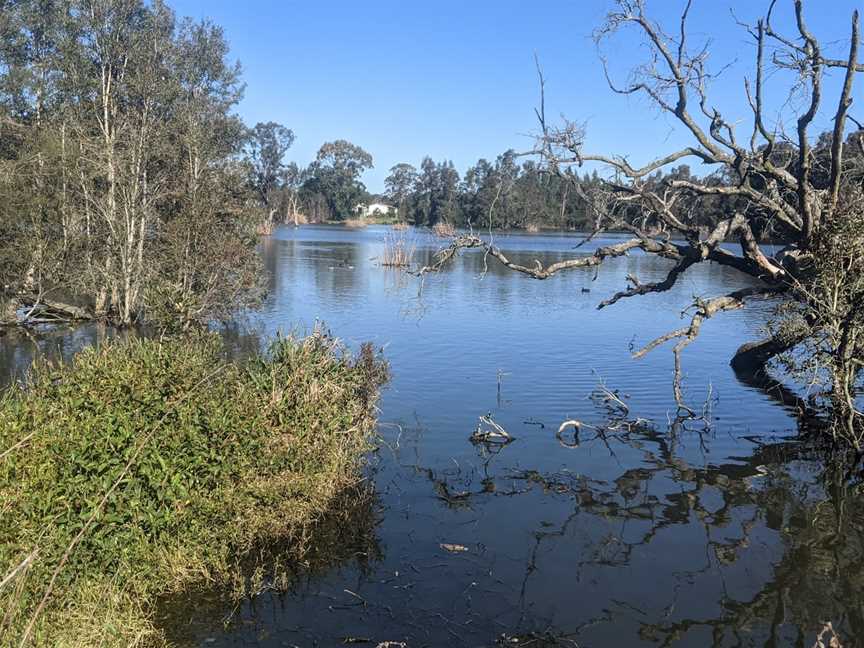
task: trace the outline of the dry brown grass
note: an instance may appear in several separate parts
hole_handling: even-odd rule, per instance
[[[441,238],[451,238],[455,236],[456,230],[452,224],[444,221],[441,221],[432,226],[432,230],[435,235]]]
[[[394,228],[385,233],[384,240],[384,249],[380,258],[380,265],[387,267],[409,267],[412,263],[416,247],[416,243],[413,236],[411,236],[407,228]]]
[[[364,228],[368,225],[365,219],[359,218],[355,219],[347,219],[343,222],[344,226],[353,229]]]
[[[408,225],[407,223],[403,222],[399,221],[401,222],[396,222],[391,225],[391,229],[396,230],[407,230],[409,226]]]
[[[525,228],[525,232],[535,234],[533,233],[538,233],[540,230],[540,226],[535,223],[529,223]]]
[[[299,212],[292,217],[289,217],[286,222],[290,224],[294,224],[296,226],[308,224],[310,221],[308,217],[304,214]]]

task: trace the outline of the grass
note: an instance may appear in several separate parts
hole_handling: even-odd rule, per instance
[[[456,230],[452,224],[444,221],[439,221],[432,226],[432,230],[435,235],[441,238],[451,238],[455,236]]]
[[[363,228],[367,227],[369,223],[363,218],[357,218],[355,219],[347,219],[342,222],[345,227],[354,229]]]
[[[239,570],[268,543],[279,543],[303,554],[312,527],[359,478],[362,458],[368,449],[379,387],[387,377],[386,365],[367,345],[354,357],[327,335],[317,332],[305,339],[279,338],[266,354],[242,365],[225,362],[218,338],[211,336],[169,341],[137,340],[112,343],[80,353],[71,365],[36,365],[25,386],[11,389],[0,401],[0,645],[60,646],[165,646],[167,642],[154,623],[156,599],[198,583],[230,584],[240,596],[245,586]]]
[[[416,243],[406,228],[394,228],[387,231],[384,236],[384,248],[380,258],[380,265],[388,267],[410,267],[416,250]]]

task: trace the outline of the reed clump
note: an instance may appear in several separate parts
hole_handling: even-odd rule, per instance
[[[441,238],[451,238],[455,236],[456,230],[453,224],[443,221],[439,221],[432,226],[433,234]]]
[[[153,621],[157,598],[201,582],[243,585],[238,566],[265,543],[289,543],[301,553],[313,524],[338,501],[339,494],[357,483],[375,423],[375,403],[388,371],[386,363],[367,345],[355,356],[327,334],[317,331],[305,339],[278,338],[266,353],[242,364],[226,362],[219,338],[211,335],[167,341],[145,340],[118,341],[81,352],[70,365],[40,363],[32,369],[25,384],[7,390],[0,403],[0,644],[36,646],[166,646]]]
[[[385,233],[384,238],[384,247],[380,259],[380,265],[387,267],[394,267],[401,268],[408,267],[412,264],[416,248],[416,242],[407,229],[397,229],[393,228]]]

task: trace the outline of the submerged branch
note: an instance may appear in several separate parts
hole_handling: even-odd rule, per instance
[[[692,317],[689,325],[670,332],[653,340],[641,349],[633,354],[634,359],[640,359],[659,346],[673,340],[679,340],[673,348],[674,362],[673,388],[676,402],[680,408],[691,411],[685,404],[681,387],[682,379],[681,354],[685,348],[697,338],[704,320],[709,319],[719,313],[743,308],[747,299],[776,295],[781,289],[773,289],[769,287],[752,287],[736,291],[723,296],[713,298],[706,301],[697,298],[694,303],[696,310]]]

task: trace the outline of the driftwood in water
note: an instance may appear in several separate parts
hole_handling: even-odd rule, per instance
[[[27,307],[28,311],[23,319],[19,319],[17,323],[25,324],[30,323],[47,323],[61,321],[76,321],[93,319],[93,314],[86,308],[44,297],[45,296],[18,296],[18,301],[22,306]]]
[[[470,437],[471,442],[477,444],[477,443],[505,445],[510,443],[516,439],[501,426],[493,420],[491,413],[484,416],[480,416],[478,425],[476,429]]]

